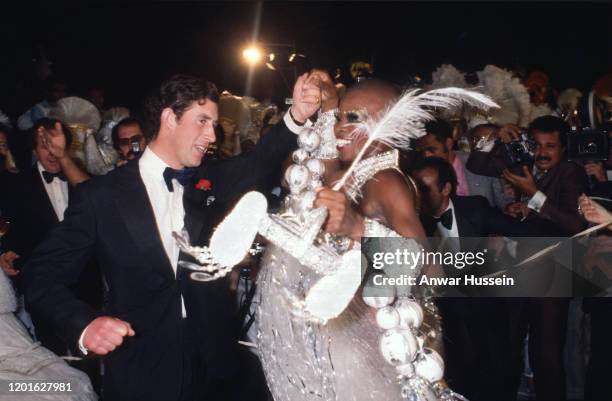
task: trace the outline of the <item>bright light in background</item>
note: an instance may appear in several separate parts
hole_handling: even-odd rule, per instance
[[[262,54],[261,50],[254,46],[250,46],[243,51],[243,58],[250,64],[255,64],[262,60]]]

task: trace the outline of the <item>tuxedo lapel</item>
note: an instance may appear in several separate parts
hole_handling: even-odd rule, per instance
[[[183,200],[183,204],[185,212],[184,226],[189,235],[192,245],[201,245],[200,237],[204,223],[205,216],[204,209],[204,201],[203,191],[195,189],[194,185],[187,185],[184,189]]]
[[[126,170],[117,175],[114,188],[115,194],[114,199],[117,209],[141,255],[147,258],[150,264],[156,268],[161,274],[173,280],[175,278],[171,264],[160,237],[151,203],[139,172],[138,162],[134,161],[121,168]]]
[[[459,237],[477,237],[478,233],[476,228],[471,220],[471,212],[477,212],[470,209],[468,204],[465,204],[464,200],[460,197],[454,197],[453,200],[454,212],[457,225],[458,233]]]

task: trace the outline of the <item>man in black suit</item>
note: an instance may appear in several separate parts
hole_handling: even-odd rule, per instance
[[[452,388],[470,400],[514,400],[511,383],[511,351],[504,314],[503,300],[487,298],[470,288],[469,293],[477,297],[440,298],[438,304],[442,315],[446,360],[446,378]],[[428,157],[416,164],[412,174],[423,197],[422,215],[423,225],[429,237],[437,236],[448,239],[452,252],[483,250],[487,245],[486,240],[479,244],[477,238],[487,237],[494,234],[510,236],[527,236],[530,231],[529,227],[491,207],[483,196],[455,196],[457,180],[452,165],[442,158]],[[465,269],[460,273],[482,275],[489,272],[474,268],[470,270]],[[445,269],[450,275],[458,272],[451,266]]]
[[[63,134],[57,120],[43,118],[36,122],[30,134],[30,146],[38,162],[16,175],[7,176],[0,200],[0,207],[10,222],[10,228],[3,240],[4,251],[0,256],[0,266],[13,280],[19,292],[21,288],[19,273],[21,268],[28,260],[32,252],[54,226],[62,220],[73,187],[89,178],[73,162],[64,150],[70,143],[70,136]],[[45,318],[33,313],[32,318],[35,328],[36,337],[43,345],[59,355],[66,355],[68,347],[56,334]],[[79,284],[91,291],[97,285],[100,294],[86,294],[82,292],[78,295],[93,295],[84,297],[92,305],[101,300],[101,282],[92,275],[82,279]]]
[[[11,223],[8,233],[3,239],[3,252],[0,256],[0,266],[12,279],[20,296],[22,291],[20,268],[25,265],[34,249],[63,218],[74,187],[90,177],[78,168],[65,151],[70,144],[71,138],[58,120],[43,118],[36,122],[30,133],[29,141],[37,163],[15,175],[9,174],[0,195],[0,208]],[[26,302],[25,309],[20,310],[18,314],[26,326],[32,324],[34,337],[44,346],[60,356],[78,353],[77,346],[59,337],[56,330],[47,317],[30,309]],[[95,309],[101,309],[103,292],[100,272],[97,265],[93,264],[86,269],[70,289],[77,297]],[[88,374],[95,389],[99,390],[100,378],[99,362],[94,360],[70,361],[72,366],[82,370]]]
[[[232,332],[231,307],[226,280],[198,282],[189,279],[189,273],[177,268],[180,250],[171,235],[172,231],[187,230],[193,244],[203,245],[210,231],[207,207],[211,194],[221,202],[234,197],[280,167],[282,161],[296,146],[296,132],[320,106],[320,91],[303,74],[295,85],[293,103],[289,112],[261,141],[253,152],[217,163],[200,165],[208,145],[215,141],[214,129],[218,118],[218,92],[213,84],[196,77],[177,75],[162,83],[158,96],[148,102],[151,140],[141,158],[79,186],[68,209],[66,218],[32,256],[24,271],[26,297],[38,312],[49,317],[67,339],[80,345],[83,351],[106,356],[103,395],[106,400],[152,401],[233,399],[228,389],[220,386],[236,372],[236,343]],[[107,314],[103,315],[74,298],[66,289],[84,268],[84,261],[92,255],[99,261],[109,289]],[[190,176],[197,167],[195,184]]]

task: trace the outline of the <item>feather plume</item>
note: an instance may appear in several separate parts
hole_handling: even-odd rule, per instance
[[[446,109],[461,106],[464,102],[473,107],[487,110],[499,106],[487,96],[475,91],[453,87],[433,90],[421,93],[420,89],[407,91],[398,101],[388,107],[380,119],[356,124],[353,132],[354,136],[367,135],[368,139],[349,168],[340,180],[335,185],[333,189],[338,190],[343,187],[349,177],[372,143],[376,141],[394,148],[408,149],[412,140],[425,135],[424,128],[424,122],[434,119],[434,111],[441,108]]]

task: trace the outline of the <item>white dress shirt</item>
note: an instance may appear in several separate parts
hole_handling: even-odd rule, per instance
[[[68,183],[56,177],[49,183],[46,182],[42,174],[45,170],[41,163],[37,161],[37,167],[42,181],[51,204],[59,221],[63,221],[64,217],[64,213],[68,205]]]
[[[452,225],[450,229],[448,229],[440,222],[437,223],[437,227],[439,235],[444,238],[455,237],[459,237],[458,228],[453,203],[451,199],[449,199],[449,203],[447,207],[444,212],[445,214],[448,210],[452,210]]]
[[[541,191],[539,190],[529,199],[527,204],[529,209],[533,210],[538,213],[540,212],[545,203],[547,199],[546,195]],[[534,178],[539,174],[542,176],[548,172],[546,171],[541,171],[534,165],[532,172]]]
[[[176,277],[178,261],[180,250],[176,242],[172,236],[173,231],[179,232],[183,229],[185,213],[183,203],[183,199],[184,187],[175,179],[172,180],[173,186],[173,192],[169,191],[163,177],[164,170],[169,166],[161,159],[148,147],[147,147],[139,160],[139,171],[144,184],[153,209],[158,230],[163,246]],[[186,318],[186,312],[182,298],[181,296],[182,310],[182,316]]]

